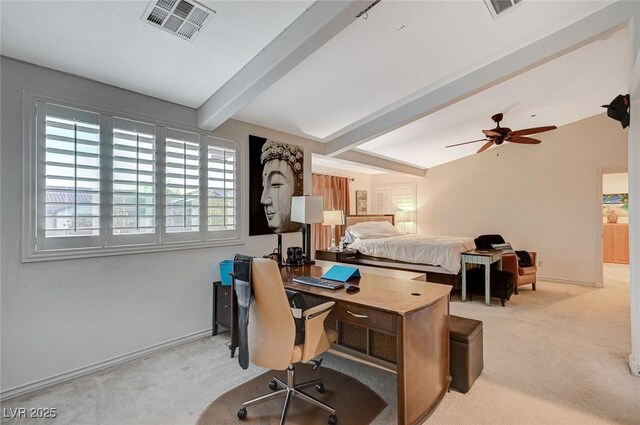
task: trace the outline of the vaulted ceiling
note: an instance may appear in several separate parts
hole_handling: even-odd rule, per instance
[[[625,27],[632,17],[640,14],[640,2],[524,0],[497,18],[491,16],[483,0],[453,1],[381,1],[360,18],[354,17],[374,1],[311,2],[307,1],[201,1],[217,13],[191,43],[141,21],[148,1],[1,1],[1,54],[198,109],[201,127],[212,130],[229,117],[325,143],[327,156],[380,165],[379,157],[407,165],[414,173],[474,153],[480,146],[474,144],[446,149],[446,145],[482,138],[481,129],[492,129],[491,114],[505,112],[504,125],[515,129],[549,124],[562,125],[603,112],[600,105],[629,90],[629,32]]]

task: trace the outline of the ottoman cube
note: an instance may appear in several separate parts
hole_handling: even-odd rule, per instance
[[[450,316],[450,373],[452,377],[451,387],[463,393],[467,393],[483,369],[483,332],[482,334],[483,323],[477,320],[451,315]]]
[[[498,270],[491,270],[490,275],[490,293],[491,297],[499,298],[503,307],[504,307],[507,300],[509,300],[514,291],[514,282],[513,275],[509,272]],[[470,299],[472,295],[485,295],[485,277],[484,270],[481,266],[476,268],[472,268],[466,271],[467,281],[467,293]]]

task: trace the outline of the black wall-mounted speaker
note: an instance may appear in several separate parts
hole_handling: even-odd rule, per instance
[[[603,108],[607,108],[607,115],[611,118],[620,122],[623,128],[627,128],[630,123],[630,99],[629,94],[623,95],[620,94],[613,99],[608,105],[602,105]]]

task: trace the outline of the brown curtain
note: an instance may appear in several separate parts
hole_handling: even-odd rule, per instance
[[[345,215],[349,214],[349,178],[333,176],[313,173],[312,176],[312,196],[322,196],[324,200],[324,210],[342,210]],[[315,249],[326,249],[330,246],[331,240],[331,226],[325,226],[321,224],[312,224],[312,258],[315,257]],[[344,226],[336,226],[336,244],[339,244],[339,239],[344,233]]]

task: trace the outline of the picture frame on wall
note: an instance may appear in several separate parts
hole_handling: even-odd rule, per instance
[[[249,232],[249,236],[283,233],[299,232],[303,224],[291,221],[291,196],[302,196],[304,188],[304,151],[302,147],[261,137],[250,135],[249,140]]]
[[[356,215],[366,215],[368,210],[368,195],[366,190],[356,190]]]

